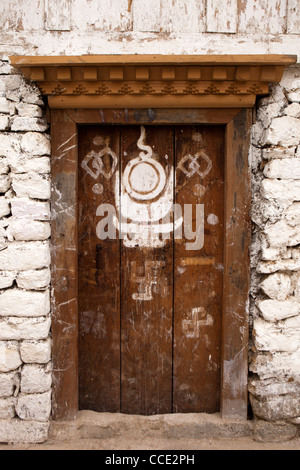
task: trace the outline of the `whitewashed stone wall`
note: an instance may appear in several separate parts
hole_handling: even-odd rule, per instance
[[[0,61],[0,441],[43,441],[47,436],[51,406],[51,386],[50,293],[50,253],[49,248],[50,226],[50,182],[49,178],[50,166],[50,140],[43,102],[36,87],[25,83],[24,79],[12,69],[7,61]]]
[[[51,316],[49,304],[50,265],[50,206],[50,142],[44,107],[38,91],[33,84],[27,84],[9,65],[8,55],[153,54],[295,54],[300,55],[300,0],[101,0],[44,0],[37,2],[29,0],[3,0],[0,4],[0,221],[0,441],[44,441],[47,437],[50,415],[51,373]],[[274,87],[271,96],[261,100],[255,113],[250,156],[252,171],[252,218],[253,224],[249,385],[250,400],[257,423],[266,423],[275,429],[287,429],[287,437],[295,436],[300,419],[300,109],[300,66],[290,68],[280,86]],[[273,432],[260,425],[258,434],[263,438],[267,433],[272,440]]]
[[[281,84],[273,87],[271,95],[258,103],[252,135],[251,161],[252,169],[252,218],[253,224],[251,309],[253,317],[249,389],[252,408],[255,417],[275,423],[282,422],[300,425],[300,67],[293,67],[286,72]]]

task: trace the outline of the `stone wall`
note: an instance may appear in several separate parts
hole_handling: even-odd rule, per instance
[[[49,336],[50,328],[50,252],[49,248],[50,226],[50,182],[49,178],[50,166],[50,142],[44,104],[36,87],[26,83],[23,78],[12,69],[7,61],[0,61],[0,441],[41,441],[47,437],[51,407],[51,341]]]
[[[299,2],[295,0],[266,1],[258,0],[180,0],[88,0],[46,0],[36,3],[29,0],[7,0],[1,4],[0,27],[1,48],[0,59],[0,442],[41,441],[46,440],[51,416],[51,362],[50,263],[50,131],[43,102],[36,87],[27,82],[9,66],[8,55],[155,54],[300,54]],[[252,173],[252,210],[253,232],[251,275],[251,307],[249,369],[249,396],[259,435],[273,439],[275,427],[288,438],[294,436],[300,421],[300,137],[300,66],[295,66],[287,71],[280,85],[273,87],[271,95],[260,100],[255,111],[250,158]]]
[[[300,144],[300,67],[293,67],[287,71],[280,85],[274,86],[271,95],[260,100],[256,109],[252,135],[252,146],[250,154],[252,171],[252,212],[253,230],[251,298],[252,312],[249,392],[253,412],[255,417],[277,424],[282,421],[296,424],[300,424]]]
[[[50,137],[44,104],[35,85],[28,83],[11,68],[8,61],[1,61],[0,66],[0,305],[0,441],[44,441],[47,436],[51,411],[50,271],[49,239],[50,235]],[[300,67],[292,67],[285,73],[282,83],[273,87],[271,95],[260,100],[254,113],[250,158],[252,173],[252,219],[253,223],[249,387],[250,400],[255,418],[276,427],[288,422],[288,437],[293,436],[300,421],[300,183]]]

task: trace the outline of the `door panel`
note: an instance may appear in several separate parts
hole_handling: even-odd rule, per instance
[[[140,128],[135,126],[122,128],[121,148],[122,162],[121,166],[122,176],[121,187],[128,184],[135,193],[127,199],[126,193],[121,190],[121,207],[125,207],[123,215],[128,217],[128,223],[137,223],[139,218],[146,221],[140,228],[145,229],[145,233],[131,236],[125,232],[121,252],[121,371],[122,375],[121,396],[121,411],[127,413],[152,414],[172,412],[172,326],[173,304],[173,236],[164,241],[153,231],[146,232],[147,222],[156,227],[167,206],[173,202],[173,176],[174,172],[173,153],[173,131],[171,127],[147,128],[145,142],[140,141],[140,149],[137,145],[140,135]],[[166,178],[170,178],[170,189],[166,182],[166,187],[155,197],[161,178]],[[133,168],[127,181],[126,168],[132,163]],[[142,206],[147,213],[136,216]],[[139,189],[146,189],[148,194],[139,194]],[[155,166],[149,165],[154,158]],[[149,179],[144,176],[148,171]],[[143,177],[145,181],[139,184]],[[150,183],[153,176],[153,185]]]
[[[220,372],[221,351],[220,350],[221,334],[223,259],[224,168],[223,161],[223,129],[219,127],[184,126],[175,128],[176,177],[176,203],[184,208],[186,204],[193,204],[193,230],[196,231],[196,204],[202,204],[204,213],[200,223],[204,225],[204,239],[199,241],[199,248],[191,246],[186,238],[175,239],[174,252],[174,322],[173,379],[174,387],[173,406],[175,412],[215,412],[219,410]],[[184,223],[188,223],[186,211]]]
[[[96,411],[120,411],[120,242],[118,238],[101,240],[97,237],[96,229],[100,219],[96,214],[98,208],[102,203],[115,205],[114,182],[115,172],[119,165],[119,152],[120,132],[118,127],[81,127],[79,134],[79,153],[80,157],[78,189],[79,199],[79,232],[78,241],[79,257],[78,261],[79,293],[79,405],[80,409],[92,409]]]
[[[147,414],[178,412],[219,412],[220,394],[220,356],[223,274],[224,166],[224,129],[220,126],[90,126],[81,128],[79,134],[79,334],[79,384],[80,408],[101,411]],[[196,231],[197,219],[200,230],[197,243],[188,231]],[[186,215],[185,205],[192,205],[191,221]],[[109,203],[115,211],[115,216],[109,215]],[[201,208],[196,220],[196,204]],[[112,230],[105,238],[105,230]]]

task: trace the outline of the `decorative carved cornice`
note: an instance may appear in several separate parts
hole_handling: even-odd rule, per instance
[[[158,108],[210,108],[253,107],[257,95],[268,94],[270,83],[281,81],[285,66],[296,63],[296,56],[277,55],[233,56],[201,56],[125,55],[115,56],[105,55],[103,56],[63,56],[37,57],[15,56],[10,58],[13,66],[20,69],[26,78],[36,82],[43,95],[47,96],[50,108],[143,108],[147,107]]]

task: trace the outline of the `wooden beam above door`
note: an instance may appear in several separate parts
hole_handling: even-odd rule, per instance
[[[52,108],[220,108],[252,107],[255,103],[256,95],[268,95],[270,83],[277,83],[281,80],[285,67],[296,63],[297,57],[289,55],[168,55],[88,55],[84,56],[10,56],[11,64],[20,70],[26,79],[36,82],[42,94],[48,97],[48,104]]]

